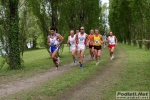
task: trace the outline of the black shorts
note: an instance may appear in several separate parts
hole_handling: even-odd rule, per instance
[[[99,50],[101,50],[101,46],[94,46],[94,49]]]
[[[89,48],[95,47],[90,45],[89,44]]]

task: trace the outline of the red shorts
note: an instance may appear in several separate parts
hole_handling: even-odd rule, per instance
[[[116,46],[115,44],[110,44],[109,43],[108,48],[110,48],[110,49]]]

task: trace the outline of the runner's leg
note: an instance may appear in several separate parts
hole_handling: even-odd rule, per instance
[[[92,53],[94,59],[95,52],[94,51],[94,47],[92,47]]]
[[[57,56],[58,50],[55,50],[52,54],[52,58],[57,70],[58,70],[58,69]]]
[[[79,62],[80,64],[81,53],[80,55],[81,50],[77,50],[77,53]]]
[[[92,48],[89,48],[89,50],[92,60],[93,58],[93,53]]]
[[[75,50],[71,50],[73,51],[71,52],[73,60],[75,60],[75,58],[76,48]]]
[[[101,55],[101,50],[97,50],[97,55],[99,59]]]
[[[84,48],[83,51],[82,49],[80,55],[81,53],[80,61],[82,65],[83,63],[83,58],[85,50]]]
[[[116,47],[112,47],[111,50],[112,60],[114,57],[114,53],[113,55],[114,49]]]
[[[95,57],[96,62],[98,62],[98,53],[97,49],[94,49]]]

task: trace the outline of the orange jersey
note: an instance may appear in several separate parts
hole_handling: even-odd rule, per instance
[[[89,35],[88,38],[89,36],[89,45],[93,46],[93,35]]]

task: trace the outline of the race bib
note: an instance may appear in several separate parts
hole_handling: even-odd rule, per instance
[[[51,40],[51,45],[54,45],[55,44],[55,40]]]
[[[81,38],[78,40],[83,41],[84,41],[84,38]]]
[[[70,44],[74,44],[74,41],[70,41]]]
[[[100,41],[99,40],[95,40],[96,45],[97,44],[100,44]]]

